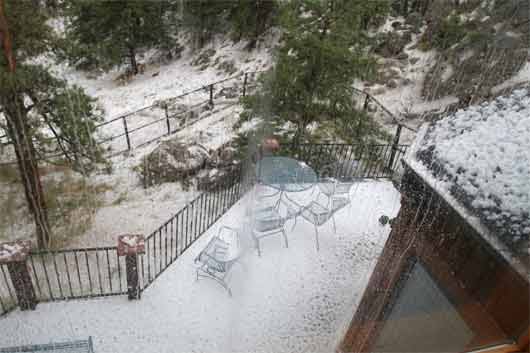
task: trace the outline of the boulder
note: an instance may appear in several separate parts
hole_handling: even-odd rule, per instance
[[[143,159],[143,164],[139,166],[140,176],[145,187],[166,182],[186,182],[188,178],[194,176],[198,171],[204,167],[209,157],[208,151],[204,147],[197,144],[187,145],[175,140],[164,141]]]

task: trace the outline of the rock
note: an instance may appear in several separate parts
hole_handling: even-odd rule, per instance
[[[396,21],[392,22],[391,26],[395,29],[399,29],[402,25],[403,24],[399,21]]]
[[[394,89],[398,87],[398,84],[396,80],[392,79],[387,82],[386,86],[391,89]]]
[[[372,94],[370,95],[376,96],[382,94],[386,92],[386,89],[383,87],[379,86],[377,87],[369,88],[366,89],[367,93]]]
[[[413,81],[412,80],[408,78],[403,78],[405,79],[402,79],[401,83],[403,84],[401,85],[407,86],[413,83]]]
[[[241,91],[240,86],[236,85],[232,87],[224,87],[220,89],[217,93],[214,98],[225,97],[223,98],[232,99],[237,98],[241,95]]]
[[[413,58],[409,58],[409,62],[412,66],[413,65],[417,64],[420,60],[420,58],[416,57],[411,57]]]
[[[225,61],[221,62],[218,66],[219,69],[229,74],[229,75],[233,75],[237,70],[235,62],[232,60],[228,60],[230,61]]]
[[[210,155],[207,161],[207,166],[214,168],[220,168],[228,166],[233,165],[236,159],[236,155],[237,151],[234,147],[230,146],[224,146],[218,149],[210,151],[209,155]]]
[[[410,57],[409,56],[407,53],[403,52],[401,52],[397,57],[398,60],[406,60]]]
[[[209,157],[207,150],[203,147],[197,144],[187,145],[174,139],[172,140],[164,141],[148,155],[144,157],[142,165],[138,167],[141,180],[143,181],[144,186],[149,186],[166,182],[185,182],[189,177],[194,175],[203,167]]]
[[[210,150],[209,157],[205,164],[207,168],[199,172],[197,176],[197,186],[199,190],[210,190],[216,187],[221,187],[224,183],[228,183],[232,177],[234,173],[238,170],[239,162],[237,159],[237,149],[230,145],[225,145],[215,150]]]

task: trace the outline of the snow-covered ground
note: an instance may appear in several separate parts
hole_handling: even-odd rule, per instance
[[[124,297],[95,300],[39,304],[36,311],[23,312],[15,311],[0,320],[0,346],[56,342],[93,337],[95,349],[97,353],[233,352],[332,352],[347,328],[390,230],[389,225],[381,226],[378,221],[381,215],[395,216],[400,206],[400,196],[391,183],[371,181],[360,183],[352,189],[352,208],[347,206],[336,213],[337,233],[333,234],[331,223],[327,223],[320,228],[320,251],[316,252],[312,225],[300,219],[292,232],[288,223],[289,248],[285,248],[280,237],[272,236],[261,241],[262,257],[257,255],[246,231],[246,216],[251,198],[246,196],[224,216],[144,292],[141,301],[129,301]],[[228,282],[233,292],[232,298],[219,284],[207,279],[195,280],[194,258],[222,224],[240,229],[244,252],[240,262],[234,266]],[[306,198],[315,197],[308,191]]]

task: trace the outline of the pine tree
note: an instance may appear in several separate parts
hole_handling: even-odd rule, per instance
[[[257,0],[253,1],[245,0],[235,1],[229,15],[229,21],[234,38],[237,42],[242,39],[247,39],[249,42],[249,49],[255,48],[258,38],[268,29],[275,24],[274,20],[278,11],[278,4],[276,0]]]
[[[215,33],[222,33],[227,31],[226,19],[228,12],[232,7],[234,3],[232,0],[183,0],[183,24],[193,35],[193,39],[197,48],[200,49],[210,40]]]
[[[245,110],[242,119],[259,118],[278,134],[282,133],[297,143],[330,137],[350,142],[364,142],[384,135],[371,117],[357,110],[352,88],[355,79],[366,78],[375,72],[375,63],[366,53],[367,38],[363,30],[363,22],[364,0],[328,0],[324,1],[298,0],[289,2],[283,10],[282,20],[283,38],[274,69],[262,77],[263,87],[259,92],[245,100]]]
[[[38,166],[38,156],[46,153],[45,144],[50,145],[49,139],[42,138],[51,134],[55,137],[52,145],[57,146],[66,158],[83,171],[92,166],[100,158],[100,150],[94,146],[92,135],[98,117],[95,113],[94,101],[78,87],[69,87],[66,82],[53,76],[45,66],[37,64],[35,59],[54,50],[58,41],[48,23],[48,17],[40,5],[30,1],[0,0],[0,35],[4,55],[0,55],[0,115],[5,119],[5,125],[0,124],[0,128],[5,130],[14,148],[28,206],[35,220],[38,247],[48,247],[51,235]]]
[[[129,63],[131,72],[136,75],[138,71],[137,53],[140,48],[161,48],[170,49],[176,47],[175,36],[178,25],[178,4],[173,1],[137,1],[117,0],[111,1],[89,0],[87,1],[74,1],[66,3],[65,15],[67,19],[66,32],[69,45],[68,55],[71,61],[78,63],[84,61],[99,67],[107,68],[122,64],[125,60]]]

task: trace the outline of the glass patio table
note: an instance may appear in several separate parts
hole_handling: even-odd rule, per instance
[[[307,190],[314,186],[317,181],[317,176],[314,170],[305,163],[288,157],[265,157],[256,164],[256,174],[259,182],[282,192],[299,192]]]

